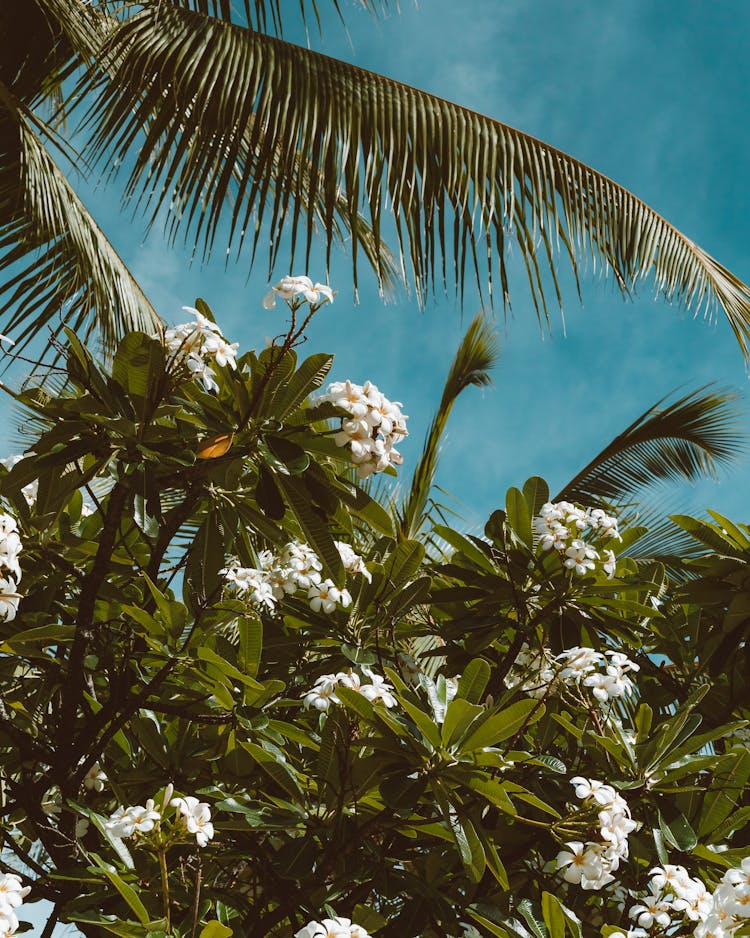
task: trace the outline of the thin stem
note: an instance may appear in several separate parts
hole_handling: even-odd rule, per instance
[[[166,930],[168,934],[171,929],[171,918],[169,888],[168,873],[166,861],[166,849],[160,845],[158,852],[162,886],[162,895],[164,915],[166,923]]]

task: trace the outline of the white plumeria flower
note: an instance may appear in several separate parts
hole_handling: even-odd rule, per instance
[[[309,922],[305,927],[296,932],[294,938],[369,938],[368,933],[360,926],[353,924],[349,918],[336,917],[332,919],[324,919],[320,922],[314,921]]]
[[[309,588],[308,595],[310,608],[315,612],[332,613],[339,604],[344,609],[351,605],[352,599],[347,589],[339,590],[329,578],[318,584],[314,584]]]
[[[723,876],[722,882],[732,884],[750,884],[750,857],[747,857],[742,860],[740,867],[729,870]]]
[[[313,284],[312,280],[303,274],[299,276],[287,276],[282,278],[263,299],[263,307],[269,309],[274,308],[277,296],[285,300],[289,300],[300,294],[312,305],[319,305],[321,296],[324,302],[332,303],[335,295],[329,286],[318,283]]]
[[[705,921],[711,912],[713,905],[713,898],[703,882],[696,878],[689,881],[691,888],[685,888],[671,904],[676,911],[681,911],[690,921]]]
[[[365,566],[362,557],[356,554],[352,546],[345,542],[335,541],[335,545],[338,551],[347,574],[354,575],[360,572],[368,582],[372,582],[372,576]]]
[[[214,836],[214,829],[211,819],[210,806],[206,803],[201,802],[193,796],[172,798],[170,804],[178,808],[179,812],[184,818],[188,833],[195,834],[198,846],[205,847]]]
[[[385,682],[384,678],[367,669],[363,669],[367,677],[370,679],[371,683],[362,685],[360,691],[365,698],[374,703],[380,701],[389,709],[396,706],[397,702],[393,694],[393,687]]]
[[[107,776],[100,766],[98,762],[95,762],[86,773],[83,779],[84,788],[89,791],[102,792],[104,788],[104,784],[107,780]]]
[[[584,686],[590,687],[595,698],[601,702],[625,695],[631,691],[633,687],[632,682],[624,675],[618,672],[609,673],[615,669],[608,668],[606,673],[597,673],[590,675],[583,680]]]
[[[729,938],[731,932],[726,929],[724,924],[715,916],[709,915],[706,919],[698,924],[692,934],[697,938]]]
[[[11,908],[5,907],[0,908],[0,938],[12,937],[19,927],[19,921],[15,913]]]
[[[304,705],[306,709],[311,706],[320,711],[327,711],[332,703],[340,704],[340,700],[335,693],[338,686],[339,676],[335,674],[326,674],[319,677],[316,681],[312,689],[304,695]]]
[[[195,316],[196,322],[193,324],[187,324],[183,328],[188,328],[191,326],[196,330],[203,333],[213,333],[220,334],[220,328],[216,323],[210,320],[193,307],[187,306],[182,306],[183,310],[190,313]]]
[[[404,461],[401,455],[395,448],[395,444],[407,435],[406,423],[407,417],[401,411],[401,404],[387,399],[372,382],[367,381],[361,386],[349,380],[330,384],[321,400],[330,402],[351,415],[342,421],[340,430],[333,437],[338,446],[349,448],[353,464],[357,467],[357,473],[360,478],[365,478],[374,473],[384,471],[390,465],[399,465]]]
[[[122,838],[132,837],[135,833],[147,833],[153,829],[156,822],[161,819],[160,813],[155,810],[155,804],[153,799],[148,799],[145,806],[119,807],[111,816],[109,821],[105,822],[105,826],[115,836]]]
[[[555,660],[564,664],[559,676],[565,681],[578,681],[594,671],[604,660],[603,654],[587,647],[576,647],[565,650],[558,655]]]
[[[228,366],[236,370],[236,356],[239,343],[228,343],[226,339],[219,335],[211,335],[204,340],[202,351],[205,354],[213,356],[214,361],[221,367]]]
[[[3,342],[7,343],[12,346],[16,344],[16,341],[4,335],[0,334],[0,342]]]
[[[571,779],[570,782],[574,787],[576,797],[582,800],[591,798],[599,804],[604,805],[611,804],[616,797],[616,793],[614,789],[600,781],[577,776]]]
[[[22,595],[16,591],[16,584],[12,577],[0,577],[0,622],[9,622],[14,620],[16,616]]]
[[[580,884],[582,877],[587,869],[593,878],[597,875],[601,858],[587,850],[588,845],[581,842],[570,842],[566,844],[567,849],[559,852],[555,861],[557,869],[565,869],[563,877],[568,883]]]
[[[21,904],[26,895],[30,892],[31,887],[23,885],[19,875],[12,873],[4,873],[0,875],[0,911],[11,910],[18,908]]]
[[[595,569],[595,565],[594,561],[599,558],[598,552],[591,546],[581,539],[574,539],[565,550],[566,559],[564,561],[564,566],[579,575],[584,575],[588,572]]]
[[[651,894],[644,898],[642,902],[630,909],[629,916],[634,919],[640,927],[650,929],[655,926],[660,926],[663,930],[670,926],[671,922],[670,910],[671,906],[669,899],[659,896],[660,890],[655,889],[652,880],[651,887]]]
[[[743,918],[750,918],[750,884],[736,884],[723,901],[723,906],[730,915]]]
[[[335,677],[336,677],[337,684],[348,688],[358,693],[361,689],[361,680],[358,674],[351,669],[346,672],[338,672]]]
[[[604,552],[604,558],[603,569],[608,578],[612,578],[616,571],[616,557],[614,551],[607,549]]]

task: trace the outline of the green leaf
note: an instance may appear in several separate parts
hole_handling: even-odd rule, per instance
[[[538,721],[545,713],[544,703],[533,699],[525,699],[511,705],[499,713],[493,715],[486,719],[462,742],[461,749],[463,753],[489,746],[493,746],[519,732],[524,726],[528,726]]]
[[[214,920],[207,923],[200,932],[199,938],[229,938],[234,934],[233,929],[216,920]]]
[[[196,650],[197,658],[212,665],[222,674],[232,679],[240,682],[246,686],[258,691],[264,690],[264,685],[260,683],[252,677],[244,673],[225,659],[208,647],[204,645],[200,645]]]
[[[112,377],[128,395],[141,402],[141,418],[145,417],[151,396],[160,388],[165,366],[164,348],[161,342],[141,332],[129,332],[121,339],[115,354],[112,367]]]
[[[480,702],[490,678],[491,673],[489,664],[484,659],[474,658],[465,667],[459,680],[457,696],[475,704]]]
[[[342,703],[349,707],[361,717],[369,722],[374,722],[374,705],[361,694],[349,688],[341,686],[337,688],[336,693]]]
[[[565,934],[565,925],[566,917],[562,905],[557,897],[543,890],[541,903],[543,918],[550,938],[564,938]]]
[[[184,583],[193,593],[188,592],[186,598],[195,597],[198,606],[217,596],[222,581],[219,572],[224,565],[224,539],[217,512],[210,510],[201,524],[189,549],[185,568]]]
[[[303,483],[302,478],[278,475],[276,480],[311,547],[315,550],[323,566],[324,574],[332,579],[339,588],[343,587],[346,581],[346,575],[340,555],[336,547],[326,519],[315,509],[311,506],[309,493]]]
[[[113,866],[105,862],[97,854],[93,852],[89,854],[96,864],[97,868],[103,873],[116,889],[136,916],[141,924],[147,924],[150,918],[146,909],[136,891],[119,876]]]
[[[506,791],[504,784],[488,777],[484,778],[473,776],[469,784],[469,787],[485,798],[491,803],[507,814],[512,815],[517,814],[517,811]]]
[[[724,756],[722,764],[728,767],[715,773],[710,787],[704,797],[698,832],[701,838],[708,835],[726,819],[735,809],[750,775],[750,750],[736,750]]]
[[[439,726],[423,711],[404,697],[400,702],[403,709],[415,724],[422,735],[434,749],[439,749],[441,742],[441,735]]]
[[[497,572],[489,556],[472,541],[449,527],[442,525],[434,525],[433,530],[436,535],[444,540],[457,551],[463,554],[480,569],[493,574]]]
[[[273,473],[266,465],[261,464],[258,471],[258,481],[255,491],[255,496],[258,506],[267,517],[274,520],[280,520],[284,515],[286,509]]]
[[[697,844],[698,839],[696,834],[686,817],[680,813],[673,820],[668,823],[665,820],[661,812],[658,815],[660,829],[666,841],[677,849],[683,852],[688,852]]]
[[[12,646],[16,644],[37,644],[41,646],[60,643],[65,644],[73,639],[76,627],[72,625],[63,625],[51,624],[27,629],[17,633],[7,639],[3,646],[5,653],[12,653]]]
[[[257,677],[263,646],[263,625],[262,620],[251,615],[247,615],[240,618],[237,622],[237,626],[239,634],[239,652],[238,661],[244,673],[252,677]]]
[[[441,730],[441,736],[443,745],[450,747],[462,736],[468,726],[479,714],[483,712],[483,708],[457,696],[448,704]]]
[[[528,899],[524,899],[518,903],[517,908],[526,921],[536,938],[547,938],[545,924],[543,919],[540,915],[539,907]]]
[[[506,518],[511,527],[521,541],[531,548],[533,543],[532,535],[531,516],[528,504],[524,495],[518,488],[512,487],[506,493]]]
[[[310,457],[299,444],[285,437],[269,434],[265,435],[265,441],[272,454],[294,474],[299,474],[305,471],[310,464]]]
[[[316,353],[305,359],[289,380],[285,388],[279,392],[274,401],[275,414],[280,421],[296,409],[314,390],[321,386],[331,367],[334,359],[332,355],[324,353]]]
[[[549,501],[549,488],[545,480],[537,475],[528,479],[523,486],[523,494],[527,504],[529,512],[532,518],[539,514],[541,508],[545,503]]]

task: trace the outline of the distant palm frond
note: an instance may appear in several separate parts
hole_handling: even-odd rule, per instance
[[[271,31],[279,35],[283,33],[284,22],[291,7],[306,27],[313,21],[318,29],[321,30],[320,0],[299,0],[294,4],[280,0],[170,0],[176,5],[230,22],[246,22],[253,28],[263,32]],[[398,2],[386,0],[354,0],[354,4],[373,15],[387,11],[391,6],[398,12]],[[344,18],[341,3],[337,0],[325,0],[324,6],[333,7],[343,24]]]
[[[750,335],[750,292],[747,286],[627,190],[566,154],[526,134],[454,104],[370,72],[164,0],[146,0],[114,30],[100,58],[92,142],[94,153],[127,158],[136,152],[127,192],[144,200],[152,219],[171,203],[180,207],[182,231],[210,251],[227,199],[233,203],[228,232],[230,245],[268,220],[274,239],[282,229],[290,231],[293,253],[301,226],[309,232],[322,196],[327,243],[334,237],[332,221],[344,193],[352,236],[352,262],[356,287],[358,213],[365,206],[376,246],[380,244],[386,208],[392,209],[403,267],[422,298],[436,277],[445,283],[450,262],[457,287],[463,291],[467,265],[491,293],[498,270],[503,299],[510,300],[506,254],[510,240],[520,247],[538,317],[548,318],[547,295],[551,290],[560,301],[557,267],[560,252],[569,259],[577,280],[580,262],[589,257],[611,274],[624,294],[651,276],[657,292],[696,311],[724,311],[746,357]],[[293,172],[300,154],[309,164],[310,174]],[[210,3],[187,4],[208,9]]]
[[[715,477],[719,465],[728,463],[745,451],[747,440],[738,405],[739,395],[734,391],[709,390],[707,385],[669,404],[664,398],[651,407],[620,434],[562,488],[555,498],[587,504],[598,502],[622,502],[630,499],[652,485],[668,481],[693,481],[700,478]]]
[[[635,560],[640,564],[662,564],[672,581],[682,582],[695,574],[685,562],[707,554],[707,548],[686,531],[676,525],[668,516],[669,512],[662,507],[650,503],[638,504],[638,512],[628,509],[618,515],[622,529],[635,526],[642,526],[646,529],[643,535],[632,542],[621,552],[617,552],[619,557],[627,557]]]
[[[420,459],[415,469],[409,491],[395,508],[397,532],[402,539],[412,539],[418,537],[425,524],[431,492],[433,488],[439,457],[440,445],[453,405],[460,394],[470,386],[486,387],[491,384],[490,371],[497,359],[496,336],[483,314],[479,314],[471,322],[457,350],[446,379],[440,403],[427,434]]]
[[[54,139],[54,133],[21,105],[0,94],[0,122],[12,145],[5,146],[0,163],[0,267],[11,273],[0,289],[6,307],[12,311],[2,325],[22,345],[49,325],[56,332],[63,323],[85,335],[96,325],[105,346],[112,347],[117,336],[130,329],[156,330],[160,319],[117,252],[102,232],[43,143],[40,132]]]

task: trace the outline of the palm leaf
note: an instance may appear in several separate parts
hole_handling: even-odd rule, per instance
[[[4,148],[0,165],[0,268],[11,271],[11,277],[0,288],[9,311],[2,327],[23,344],[49,325],[55,333],[64,323],[85,334],[96,325],[106,346],[111,346],[117,336],[130,329],[157,330],[159,318],[121,258],[104,235],[44,145],[39,133],[54,139],[51,129],[7,95],[0,95],[0,124],[13,144]]]
[[[652,485],[668,481],[694,480],[706,477],[716,477],[718,465],[727,464],[746,449],[746,440],[741,428],[737,393],[730,391],[710,390],[705,386],[669,404],[664,398],[651,407],[620,434],[563,487],[555,498],[586,504],[598,502],[623,502]]]
[[[696,575],[685,562],[699,557],[707,553],[707,548],[684,530],[678,527],[668,516],[670,512],[662,505],[646,504],[639,504],[637,510],[630,508],[619,514],[619,521],[623,529],[635,526],[643,526],[645,530],[642,536],[631,542],[622,552],[618,552],[618,557],[627,557],[636,561],[641,565],[660,564],[665,568],[671,580],[682,581]]]
[[[280,36],[283,32],[284,14],[288,14],[290,3],[283,4],[281,0],[221,0],[171,0],[177,5],[230,22],[234,20],[247,23],[253,28],[263,32],[272,31]],[[305,27],[312,18],[320,31],[321,25],[319,0],[299,0],[294,9],[295,15],[300,17]],[[357,0],[360,6],[375,16],[389,8],[389,0]],[[332,6],[343,23],[344,20],[340,0],[326,0],[325,6]],[[398,11],[398,2],[392,4]]]
[[[230,245],[267,221],[272,231],[289,230],[294,254],[300,226],[310,231],[319,195],[325,200],[325,234],[329,249],[338,198],[345,193],[351,231],[356,234],[358,210],[364,206],[379,245],[386,206],[392,208],[403,267],[422,298],[436,277],[445,281],[449,263],[458,289],[463,290],[468,265],[491,295],[498,272],[504,302],[510,300],[506,252],[511,239],[520,247],[538,317],[548,318],[547,295],[551,289],[560,300],[557,272],[560,251],[567,256],[577,281],[580,261],[592,257],[626,294],[649,277],[663,297],[707,314],[723,309],[746,357],[750,332],[750,295],[747,286],[628,191],[563,152],[513,128],[398,82],[245,28],[158,0],[146,0],[115,29],[100,60],[99,96],[90,117],[94,122],[92,148],[97,155],[136,156],[127,191],[144,201],[152,218],[171,203],[181,206],[181,230],[209,252],[228,201],[233,203],[227,231]],[[293,173],[299,153],[310,165],[310,174]],[[352,256],[355,285],[357,276],[356,236]]]
[[[471,322],[456,352],[447,377],[439,406],[428,431],[420,458],[413,475],[410,490],[395,510],[398,535],[403,539],[418,538],[427,518],[429,500],[433,487],[439,459],[440,445],[453,405],[460,394],[470,386],[486,387],[492,383],[489,373],[498,356],[495,341],[495,335],[483,315],[479,314]]]

